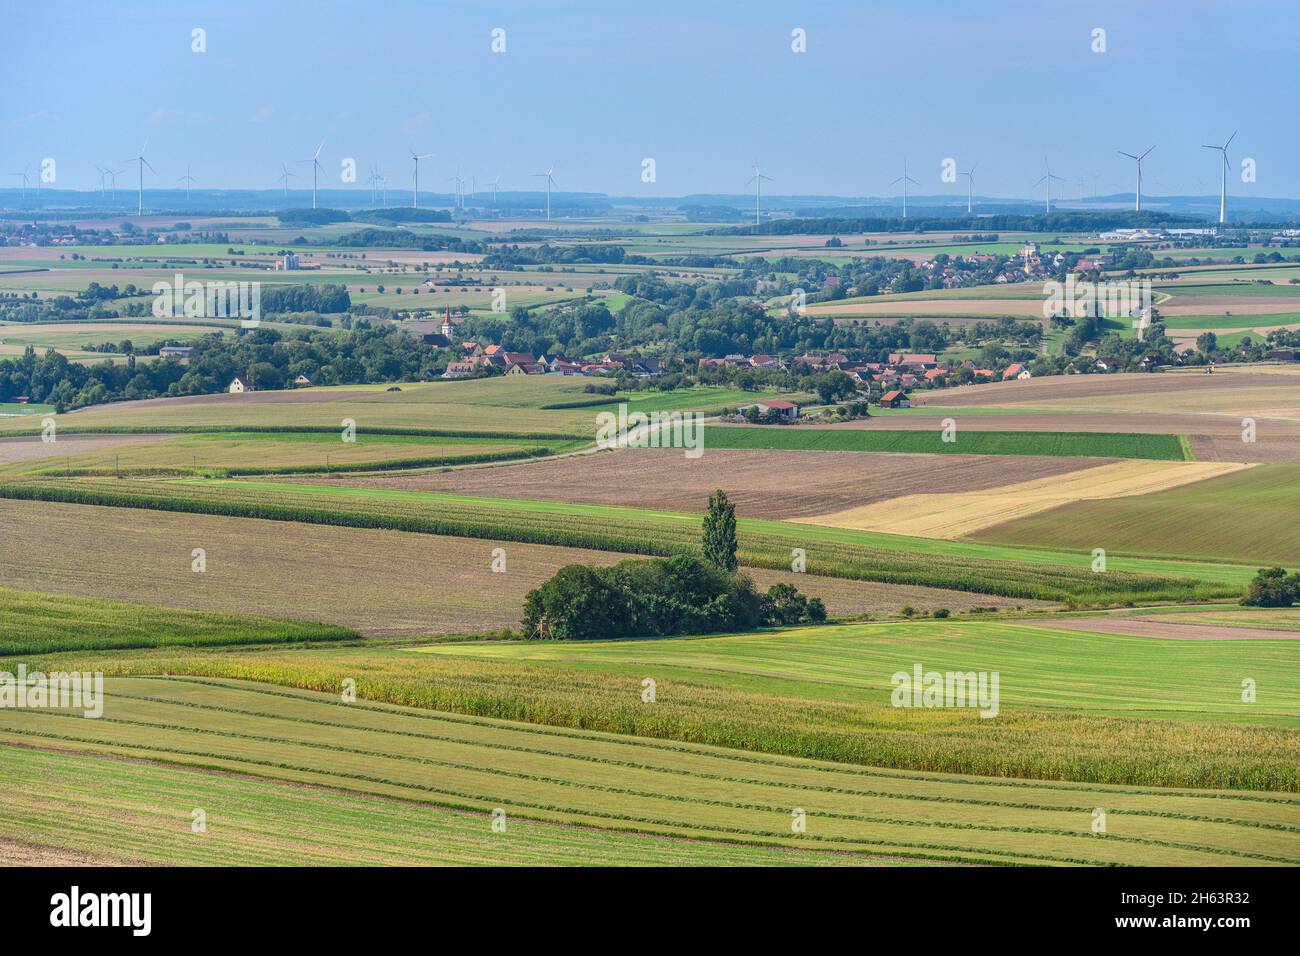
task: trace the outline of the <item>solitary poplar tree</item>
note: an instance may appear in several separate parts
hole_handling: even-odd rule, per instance
[[[734,571],[737,566],[736,553],[737,549],[735,507],[720,488],[709,498],[709,509],[704,521],[703,553],[706,560],[725,571]]]

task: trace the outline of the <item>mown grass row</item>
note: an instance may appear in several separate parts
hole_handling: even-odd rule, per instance
[[[853,865],[864,861],[858,855],[709,841],[663,838],[511,818],[507,837],[491,830],[486,814],[459,812],[410,799],[400,800],[330,788],[302,787],[263,777],[212,772],[199,768],[8,745],[0,762],[0,784],[7,798],[0,802],[0,837],[109,859],[113,862],[221,866],[496,865],[716,865]],[[190,839],[177,839],[178,831],[188,835],[189,811],[170,808],[181,791],[193,805],[219,809],[222,824]]]
[[[333,625],[249,615],[217,614],[113,600],[85,598],[0,588],[0,655],[34,655],[69,650],[109,650],[180,646],[232,645],[356,639],[359,635],[350,629]]]
[[[334,495],[319,487],[247,485],[239,482],[213,483],[43,479],[0,483],[0,497],[293,521],[566,546],[657,556],[699,552],[700,526],[697,516],[631,511],[620,521],[581,520],[562,510],[528,502],[501,503],[494,500],[346,489]],[[739,559],[745,566],[789,570],[795,548],[805,548],[808,573],[853,579],[947,588],[978,593],[1076,603],[1203,599],[1237,596],[1236,588],[1179,578],[1118,571],[1095,575],[1086,567],[987,559],[973,561],[965,556],[908,552],[884,535],[877,544],[864,541],[816,547],[816,529],[791,525],[788,531],[768,522],[764,531],[745,531],[740,535]]]
[[[815,429],[775,426],[762,427],[710,426],[704,431],[705,447],[735,449],[787,450],[1074,457],[1098,457],[1178,461],[1190,458],[1190,447],[1176,435],[1124,433],[989,431],[962,430],[958,418],[955,441],[944,441],[940,429],[914,430],[892,429]]]

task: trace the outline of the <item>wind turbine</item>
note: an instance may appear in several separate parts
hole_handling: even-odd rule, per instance
[[[459,167],[456,173],[453,177],[447,177],[447,181],[454,183],[455,188],[453,202],[453,209],[464,209],[463,190],[463,181],[459,173]]]
[[[774,181],[771,177],[765,175],[761,171],[756,160],[753,162],[753,175],[747,184],[755,184],[756,192],[755,223],[756,226],[760,224],[761,209],[761,185],[763,180]]]
[[[28,172],[30,165],[25,166],[23,171],[11,174],[22,179],[22,190],[21,197],[23,202],[25,203],[25,194],[29,181]]]
[[[101,198],[106,197],[106,181],[108,170],[104,168],[100,167],[96,164],[92,164],[100,174],[100,186]]]
[[[1223,225],[1226,221],[1226,186],[1227,172],[1229,167],[1227,151],[1228,147],[1238,132],[1234,131],[1227,141],[1221,146],[1203,145],[1203,148],[1219,150],[1222,154],[1222,167],[1219,223]]]
[[[186,202],[189,203],[190,197],[190,189],[191,185],[197,182],[190,174],[190,164],[187,164],[185,176],[178,178],[178,181],[186,183]]]
[[[105,170],[110,178],[111,200],[114,204],[116,200],[116,175],[120,174],[123,170],[115,170],[111,169]]]
[[[408,148],[414,163],[413,182],[412,208],[418,208],[418,175],[419,163],[421,159],[430,158],[435,154],[418,154],[412,149]]]
[[[156,171],[148,161],[143,157],[147,147],[148,140],[146,140],[140,151],[139,156],[132,158],[128,158],[125,162],[139,162],[138,175],[138,215],[143,215],[143,170],[147,165],[151,171],[156,173]]]
[[[499,185],[500,175],[499,175],[490,183],[493,194],[493,205],[496,206],[497,202],[497,193]]]
[[[1140,155],[1135,155],[1121,150],[1117,151],[1122,155],[1135,160],[1137,168],[1137,181],[1135,197],[1135,211],[1141,212],[1141,204],[1142,176],[1141,165],[1142,161],[1155,147],[1154,145]]]
[[[325,142],[324,138],[312,158],[308,159],[300,160],[299,163],[310,163],[312,166],[313,176],[312,199],[312,209],[317,208],[317,178],[318,170],[322,168],[318,158]]]
[[[532,175],[545,178],[547,198],[546,216],[548,223],[551,219],[551,192],[552,188],[555,184],[553,174],[555,166],[554,161],[545,173],[532,174]]]
[[[907,206],[908,192],[907,187],[909,183],[919,185],[917,181],[908,175],[906,158],[904,161],[904,175],[892,181],[891,186],[901,182],[903,183],[903,197],[902,218],[907,219]]]
[[[973,209],[972,201],[973,181],[973,174],[978,165],[977,163],[972,166],[970,170],[959,174],[968,178],[967,214],[971,216]]]
[[[1045,156],[1045,165],[1046,173],[1034,185],[1035,189],[1039,184],[1046,183],[1046,203],[1045,208],[1048,215],[1051,211],[1051,184],[1052,180],[1063,181],[1062,177],[1057,176],[1051,172],[1049,163]]]
[[[296,177],[296,174],[291,173],[288,169],[286,164],[282,162],[282,172],[281,176],[277,178],[277,181],[282,183],[285,199],[288,199],[289,186],[288,182],[290,178]]]

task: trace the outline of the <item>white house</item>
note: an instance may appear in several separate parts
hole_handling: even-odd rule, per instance
[[[236,376],[229,385],[228,392],[232,394],[240,394],[255,391],[256,388],[241,376]]]

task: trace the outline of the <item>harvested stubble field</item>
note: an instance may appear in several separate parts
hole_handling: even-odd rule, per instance
[[[629,556],[615,552],[415,534],[402,532],[53,503],[0,500],[0,524],[23,532],[0,537],[0,580],[18,587],[69,595],[88,595],[227,614],[248,613],[299,617],[342,625],[376,637],[494,631],[519,624],[525,595],[566,564],[608,565]],[[926,587],[859,581],[753,568],[747,572],[762,590],[779,581],[793,582],[805,593],[822,598],[833,617],[896,612],[909,605],[924,613],[939,608],[1040,606],[1041,602]],[[507,573],[491,573],[492,549],[500,544],[507,550]],[[192,547],[205,548],[208,569],[200,575],[190,569]]]
[[[848,509],[794,520],[813,524],[925,537],[959,538],[1005,522],[1037,514],[1078,501],[1118,498],[1150,494],[1253,467],[1235,463],[1193,462],[1163,462],[1128,460],[1086,468],[1066,474],[1010,483],[991,490],[913,494]]]
[[[322,484],[188,479],[171,481],[87,478],[83,479],[32,479],[0,483],[0,497],[28,501],[49,501],[405,531],[657,555],[699,552],[700,526],[697,515],[610,506],[462,496]],[[740,563],[748,567],[787,570],[795,547],[807,549],[807,572],[851,579],[926,586],[1051,601],[1101,601],[1207,599],[1240,595],[1240,569],[1188,563],[1185,567],[1133,560],[1102,575],[1091,573],[1083,555],[1035,551],[1023,556],[1008,548],[961,547],[919,539],[750,519],[740,521]]]
[[[11,437],[0,438],[0,469],[9,474],[54,467],[54,460],[74,456],[78,457],[96,452],[106,453],[110,459],[113,454],[129,450],[137,453],[144,444],[163,440],[167,436],[153,435],[74,435],[63,437],[53,442],[44,442],[37,436]]]
[[[105,717],[93,722],[52,711],[12,711],[0,717],[0,738],[23,745],[86,750],[376,795],[477,813],[484,832],[487,812],[499,807],[512,819],[544,821],[623,832],[638,831],[699,840],[921,859],[1041,863],[1289,864],[1300,860],[1300,829],[1294,825],[1295,799],[1281,794],[1177,791],[891,772],[583,731],[569,731],[368,703],[345,704],[333,696],[222,681],[120,677],[109,681]],[[1091,831],[1092,810],[1101,801],[1108,809],[1107,837],[1099,840]],[[790,833],[791,806],[807,812],[807,833]]]
[[[635,502],[666,511],[703,512],[713,491],[724,487],[742,517],[781,519],[821,514],[915,493],[995,489],[1010,482],[1005,456],[888,454],[868,452],[856,455],[830,451],[767,451],[706,448],[704,455],[691,460],[675,449],[627,449],[488,468],[409,475],[339,479],[343,483],[367,487],[617,505]],[[1016,461],[1015,480],[1068,474],[1091,465],[1091,461],[1058,457],[1026,457]]]
[[[1266,464],[1188,485],[1147,495],[1067,504],[1049,511],[985,528],[974,535],[979,540],[1049,547],[1105,547],[1108,552],[1248,562],[1294,564],[1300,562],[1300,464]]]

